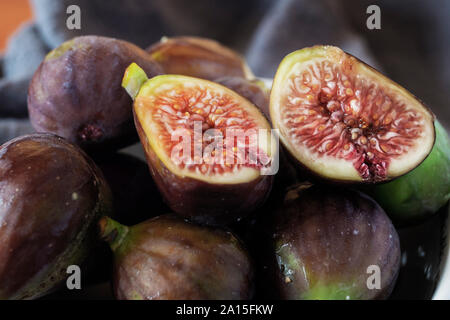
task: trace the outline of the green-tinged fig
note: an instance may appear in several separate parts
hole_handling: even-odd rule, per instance
[[[276,213],[272,240],[275,265],[275,277],[280,296],[284,299],[381,299],[389,296],[395,283],[400,265],[400,246],[398,234],[382,208],[373,200],[364,194],[350,190],[314,186],[289,192],[283,205]]]
[[[31,121],[36,131],[53,133],[63,137],[89,151],[101,149],[117,149],[137,140],[136,131],[133,124],[132,107],[132,101],[121,86],[121,79],[126,68],[131,62],[136,61],[152,76],[162,73],[162,69],[145,51],[130,43],[120,40],[110,38],[94,36],[84,36],[75,38],[63,44],[49,53],[34,75],[29,88],[28,107]]]
[[[446,131],[439,122],[435,121],[436,135],[436,142],[430,154],[423,163],[409,173],[391,182],[370,187],[369,192],[394,220],[403,223],[414,221],[435,213],[450,200],[450,140]]]
[[[106,217],[100,220],[100,235],[110,244],[115,256],[113,283],[114,293],[117,299],[124,300],[227,300],[250,299],[252,295],[253,284],[253,272],[251,262],[245,250],[237,239],[231,233],[191,224],[173,215],[165,215],[147,221],[131,227],[124,226]]]
[[[434,116],[424,105],[405,89],[357,59],[338,48],[330,46],[316,46],[296,51],[284,58],[279,67],[275,77],[270,99],[270,113],[273,126],[280,130],[280,140],[295,160],[315,176],[339,182],[362,183],[374,183],[392,180],[413,170],[428,156],[433,147],[435,139]]]
[[[190,76],[209,80],[213,80],[225,76],[240,77],[252,79],[254,77],[243,58],[239,54],[215,41],[207,38],[191,37],[176,37],[170,38],[164,37],[161,41],[151,46],[147,49],[153,59],[161,64],[166,74],[176,74]]]
[[[251,80],[240,77],[223,77],[215,80],[214,81],[227,87],[236,92],[250,101],[262,111],[267,118],[271,117],[270,116],[269,109],[269,90],[266,86],[262,80],[256,79]]]
[[[122,84],[135,100],[133,109],[137,128],[153,178],[166,201],[173,211],[198,222],[210,224],[226,224],[244,216],[255,210],[264,203],[271,189],[273,178],[278,163],[277,142],[265,117],[253,104],[233,91],[216,83],[195,78],[177,75],[158,76],[143,82],[146,74],[134,63],[128,68]]]
[[[81,265],[89,250],[91,242],[95,240],[95,227],[99,216],[111,213],[111,198],[110,191],[99,169],[80,149],[61,138],[50,134],[33,134],[14,139],[0,147],[0,299],[32,299],[51,291],[67,277],[67,268],[71,265]]]
[[[114,218],[121,223],[128,225],[133,225],[171,211],[163,201],[162,197],[151,176],[146,163],[139,159],[127,154],[117,153],[115,154],[95,159],[96,163],[102,171],[113,195],[114,211]]]

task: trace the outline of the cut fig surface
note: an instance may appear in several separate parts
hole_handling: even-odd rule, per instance
[[[246,182],[260,175],[259,170],[264,164],[260,162],[252,164],[241,161],[235,140],[231,141],[234,145],[230,149],[233,155],[228,155],[227,150],[223,150],[222,161],[215,161],[207,158],[209,154],[205,153],[207,146],[213,141],[208,139],[208,135],[197,137],[203,140],[201,148],[203,159],[195,159],[196,155],[194,143],[196,138],[194,130],[198,125],[202,136],[207,130],[211,129],[222,135],[225,144],[227,140],[228,129],[258,132],[259,129],[270,130],[270,126],[259,111],[249,102],[226,88],[213,83],[183,76],[167,76],[155,77],[142,88],[135,102],[135,111],[150,142],[163,162],[173,171],[196,179],[219,183],[229,183]],[[172,134],[179,137],[189,134],[191,143],[191,154],[186,155],[189,159],[183,158],[183,153],[178,154],[176,149],[179,144],[179,140],[173,141]],[[253,147],[263,157],[270,159],[270,150],[265,143]],[[245,148],[246,155],[242,155],[249,159],[252,147],[251,143],[259,143],[251,140]],[[210,155],[215,155],[214,149]]]
[[[146,81],[142,70],[135,65],[130,65],[124,77],[123,86],[135,100],[133,109],[137,129],[146,154],[151,173],[161,193],[173,211],[198,222],[212,224],[227,224],[256,210],[266,199],[271,189],[277,162],[277,142],[271,131],[271,126],[258,108],[249,101],[235,92],[219,84],[205,80],[179,75],[170,75],[158,76]]]
[[[280,139],[293,156],[304,166],[318,176],[338,181],[355,182],[376,182],[387,181],[407,173],[419,165],[430,153],[435,141],[434,116],[424,105],[405,89],[357,59],[338,48],[329,46],[316,46],[293,52],[282,61],[277,72],[271,94],[270,111],[273,125],[280,130]]]

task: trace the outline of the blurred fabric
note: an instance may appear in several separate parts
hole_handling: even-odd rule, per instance
[[[26,90],[30,78],[47,52],[71,37],[88,34],[94,34],[121,38],[135,43],[144,48],[164,36],[193,35],[213,38],[237,50],[247,57],[249,65],[257,76],[271,78],[285,55],[297,49],[316,44],[332,44],[340,47],[378,69],[408,89],[431,108],[446,127],[450,128],[450,60],[450,1],[444,0],[425,1],[419,0],[402,1],[336,0],[192,0],[109,0],[31,0],[35,20],[24,25],[10,38],[2,63],[0,85],[0,118],[27,118]],[[369,30],[366,26],[366,8],[374,3],[381,8],[381,30]],[[81,8],[81,30],[68,30],[66,26],[67,6],[76,4]],[[0,122],[0,143],[10,138],[10,133],[15,131],[15,120]],[[16,123],[21,128],[25,120]]]

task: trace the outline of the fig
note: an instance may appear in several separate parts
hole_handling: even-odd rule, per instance
[[[170,212],[170,210],[164,202],[151,176],[146,163],[138,158],[127,154],[118,153],[99,158],[95,158],[96,163],[103,173],[107,182],[111,189],[113,195],[114,213],[113,217],[121,223],[128,225],[133,225],[165,213]]]
[[[35,129],[40,132],[54,133],[87,150],[110,149],[117,149],[138,140],[133,123],[132,108],[132,101],[121,87],[121,78],[127,66],[134,61],[138,61],[151,76],[162,73],[162,69],[149,56],[145,51],[130,43],[112,38],[93,36],[84,36],[75,38],[63,44],[48,54],[35,73],[29,86],[28,106],[31,122]]]
[[[279,289],[280,297],[284,299],[322,299],[326,300],[355,299],[382,299],[388,297],[394,286],[400,266],[400,245],[398,235],[393,225],[383,210],[374,200],[359,192],[342,188],[338,189],[321,186],[314,186],[307,188],[294,189],[288,194],[284,203],[279,209],[275,218],[273,238],[273,252],[277,267],[275,273],[276,282]],[[379,284],[375,279],[369,279],[370,276],[379,276]]]
[[[413,170],[426,158],[433,148],[435,139],[434,116],[424,105],[405,89],[357,59],[336,47],[328,46],[316,46],[295,51],[284,58],[279,67],[275,77],[270,99],[270,111],[273,127],[280,130],[280,140],[295,160],[315,176],[334,181],[352,183],[377,183],[392,180]]]
[[[435,213],[443,206],[447,203],[450,198],[450,140],[446,131],[438,121],[435,121],[436,135],[436,142],[429,156],[415,169],[409,173],[391,182],[372,186],[369,188],[369,192],[374,198],[386,211],[389,216],[398,223],[408,223],[416,221]]]
[[[243,58],[238,54],[232,50],[211,39],[196,37],[175,37],[171,38],[163,37],[160,42],[154,44],[147,49],[153,59],[157,61],[163,68],[166,74],[176,74],[190,76],[209,80],[213,80],[224,76],[241,77],[250,79],[254,78],[249,68]]]
[[[0,146],[0,299],[32,299],[41,296],[57,287],[67,276],[67,267],[71,265],[80,265],[88,254],[90,245],[95,239],[96,224],[100,216],[111,213],[111,198],[110,191],[101,173],[91,159],[82,151],[61,138],[50,134],[34,134],[19,137]]]
[[[278,159],[277,149],[278,145],[268,122],[259,110],[247,100],[233,91],[219,84],[205,80],[179,75],[170,75],[156,76],[148,81],[144,72],[135,63],[127,69],[123,82],[123,86],[135,100],[133,108],[136,126],[145,152],[152,176],[166,202],[173,211],[199,223],[214,224],[228,224],[254,211],[263,204],[270,192]]]
[[[116,298],[122,300],[226,300],[250,299],[252,294],[253,273],[251,262],[245,250],[238,240],[229,232],[195,225],[187,222],[172,214],[157,217],[132,227],[126,227],[107,217],[102,218],[99,223],[101,236],[110,244],[115,256],[113,280],[113,287]]]
[[[256,106],[260,109],[267,118],[270,118],[269,105],[269,90],[266,86],[262,80],[256,79],[251,80],[240,77],[222,77],[213,81],[228,87],[253,103]]]

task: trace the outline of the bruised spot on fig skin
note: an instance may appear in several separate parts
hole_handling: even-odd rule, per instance
[[[90,124],[84,126],[79,130],[78,135],[79,139],[85,142],[92,141],[96,141],[100,140],[103,136],[103,130],[96,125]]]

